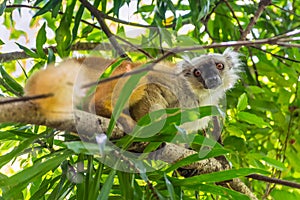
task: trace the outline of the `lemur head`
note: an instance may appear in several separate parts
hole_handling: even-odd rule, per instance
[[[179,64],[180,72],[185,78],[191,86],[196,92],[203,92],[203,90],[215,90],[220,88],[225,91],[233,87],[238,79],[238,75],[237,74],[239,70],[240,62],[239,58],[239,54],[228,49],[222,54],[214,53],[215,54],[202,55],[199,57],[194,58],[190,60],[185,60]]]

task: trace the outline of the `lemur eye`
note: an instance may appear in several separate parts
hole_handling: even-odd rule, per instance
[[[201,74],[200,70],[196,69],[195,68],[193,73],[195,77],[200,77],[201,75]]]
[[[224,64],[220,63],[216,63],[216,68],[219,70],[223,70],[224,68]]]

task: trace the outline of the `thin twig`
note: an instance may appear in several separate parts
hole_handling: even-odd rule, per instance
[[[45,98],[47,98],[52,96],[55,95],[51,93],[49,94],[45,94],[30,96],[25,96],[17,98],[16,98],[0,99],[0,105],[5,104],[18,102],[22,102],[34,100]]]
[[[253,56],[251,48],[248,48],[250,55],[251,60],[253,64],[253,67],[256,80],[257,84],[258,87],[262,87],[261,86],[260,82],[258,78],[259,76],[257,68],[255,63],[253,59]]]
[[[300,189],[300,184],[298,183],[293,182],[285,180],[277,179],[278,178],[273,178],[257,174],[252,174],[247,176],[248,178],[252,178],[256,180],[261,180],[265,182],[274,183],[287,186]]]
[[[152,70],[153,70],[153,68],[156,64],[170,56],[176,54],[175,48],[174,51],[169,51],[165,54],[157,59],[156,59],[151,62],[147,64],[146,65],[145,67],[141,68],[117,75],[103,79],[99,81],[89,83],[82,86],[82,88],[86,88],[103,83],[107,82],[124,77],[125,77],[136,74],[147,71]]]
[[[91,43],[79,42],[71,46],[71,50],[73,51],[90,50],[105,50],[103,51],[111,50],[113,49],[112,45],[108,43]],[[4,53],[0,54],[0,61],[3,62],[9,62],[13,60],[24,59],[30,58],[29,54],[28,56],[24,51],[18,51],[16,52],[12,52]],[[48,49],[52,49],[54,53],[58,51],[57,50],[55,46],[50,46],[43,49],[43,50],[47,55],[48,53]],[[122,48],[127,50],[130,51],[136,51],[136,49],[131,48],[129,45],[121,44]],[[35,52],[36,50],[35,48],[31,49],[31,50]]]
[[[153,57],[147,52],[141,48],[136,45],[135,45],[120,37],[116,35],[115,36],[116,38],[122,41],[127,44],[127,45],[132,47],[138,51],[142,52],[143,54],[147,56],[147,57],[152,59]]]
[[[271,5],[283,11],[291,14],[296,16],[296,17],[300,18],[300,15],[297,14],[293,11],[285,9],[273,3]]]
[[[281,60],[283,60],[281,61],[285,64],[287,64],[282,61],[285,60],[286,60],[297,63],[300,63],[300,61],[298,60],[293,59],[279,55],[273,53],[265,50],[261,48],[254,46],[251,47],[254,48],[265,53],[272,55],[272,56],[277,58]]]
[[[292,43],[294,44],[282,42],[278,42],[277,45],[285,47],[291,47],[289,48],[293,47],[296,48],[300,48],[300,44],[296,44]]]
[[[240,23],[239,20],[235,14],[235,13],[232,7],[228,1],[227,0],[223,0],[229,9],[233,17],[236,21],[239,27],[240,34],[242,35],[243,31],[243,28]]]
[[[127,60],[130,60],[129,56],[128,56],[116,40],[115,36],[114,35],[110,30],[103,19],[103,15],[100,11],[87,1],[85,0],[80,0],[81,3],[90,11],[93,16],[95,16],[103,31],[106,35],[114,48],[119,56],[125,58],[127,58]]]

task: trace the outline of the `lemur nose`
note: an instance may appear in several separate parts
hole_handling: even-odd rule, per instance
[[[204,84],[204,88],[209,89],[213,89],[217,87],[222,84],[222,81],[220,77],[219,76],[216,76],[212,77],[205,79]]]

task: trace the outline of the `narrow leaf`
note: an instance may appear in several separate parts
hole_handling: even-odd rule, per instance
[[[29,56],[33,58],[39,58],[39,55],[35,52],[22,45],[18,43],[16,43],[20,49],[21,49]]]
[[[52,153],[53,157],[43,162],[37,163],[30,167],[25,169],[18,173],[6,179],[0,179],[0,187],[11,188],[4,195],[8,198],[14,193],[18,192],[27,187],[29,183],[33,181],[35,178],[40,177],[44,175],[51,170],[55,169],[58,166],[68,157],[72,155],[72,152],[67,150],[67,151],[58,152],[56,153]]]
[[[47,39],[46,38],[46,32],[45,27],[46,29],[46,23],[44,23],[40,29],[39,29],[36,40],[36,47],[37,53],[38,53],[40,57],[45,58],[46,58],[46,55],[43,49],[43,45],[45,44]]]
[[[48,48],[48,58],[47,62],[48,64],[53,63],[54,63],[56,59],[55,56],[55,55],[52,49],[50,48]]]
[[[248,98],[246,94],[247,93],[243,93],[238,99],[237,110],[240,111],[245,110],[247,108],[248,102]]]
[[[168,178],[167,177],[165,173],[164,172],[164,177],[168,192],[169,195],[171,200],[175,200],[176,198],[176,197],[173,185],[172,184]]]
[[[239,120],[246,122],[250,124],[256,125],[258,127],[263,128],[267,127],[271,128],[269,124],[264,121],[263,118],[260,117],[254,114],[246,112],[239,112],[237,116]]]
[[[6,72],[2,66],[0,66],[0,72],[3,78],[3,79],[8,85],[10,87],[15,91],[20,94],[23,94],[23,87],[17,82]]]
[[[111,134],[114,126],[115,126],[116,122],[122,111],[132,92],[142,77],[146,75],[147,73],[147,71],[136,74],[131,75],[128,80],[124,85],[123,88],[120,94],[120,98],[117,99],[116,105],[114,108],[113,112],[109,125],[107,132],[107,136],[110,137]]]
[[[100,200],[104,200],[108,199],[110,192],[111,189],[113,185],[115,174],[116,174],[116,170],[114,169],[112,169],[105,182],[102,188],[101,189],[100,193],[97,199]]]
[[[6,4],[7,0],[4,0],[0,5],[0,16],[4,13],[6,6]]]
[[[61,0],[50,0],[52,1],[48,1],[45,5],[45,6],[40,9],[33,17],[34,18],[47,12],[51,10],[51,9],[55,9],[56,5],[58,5]]]

